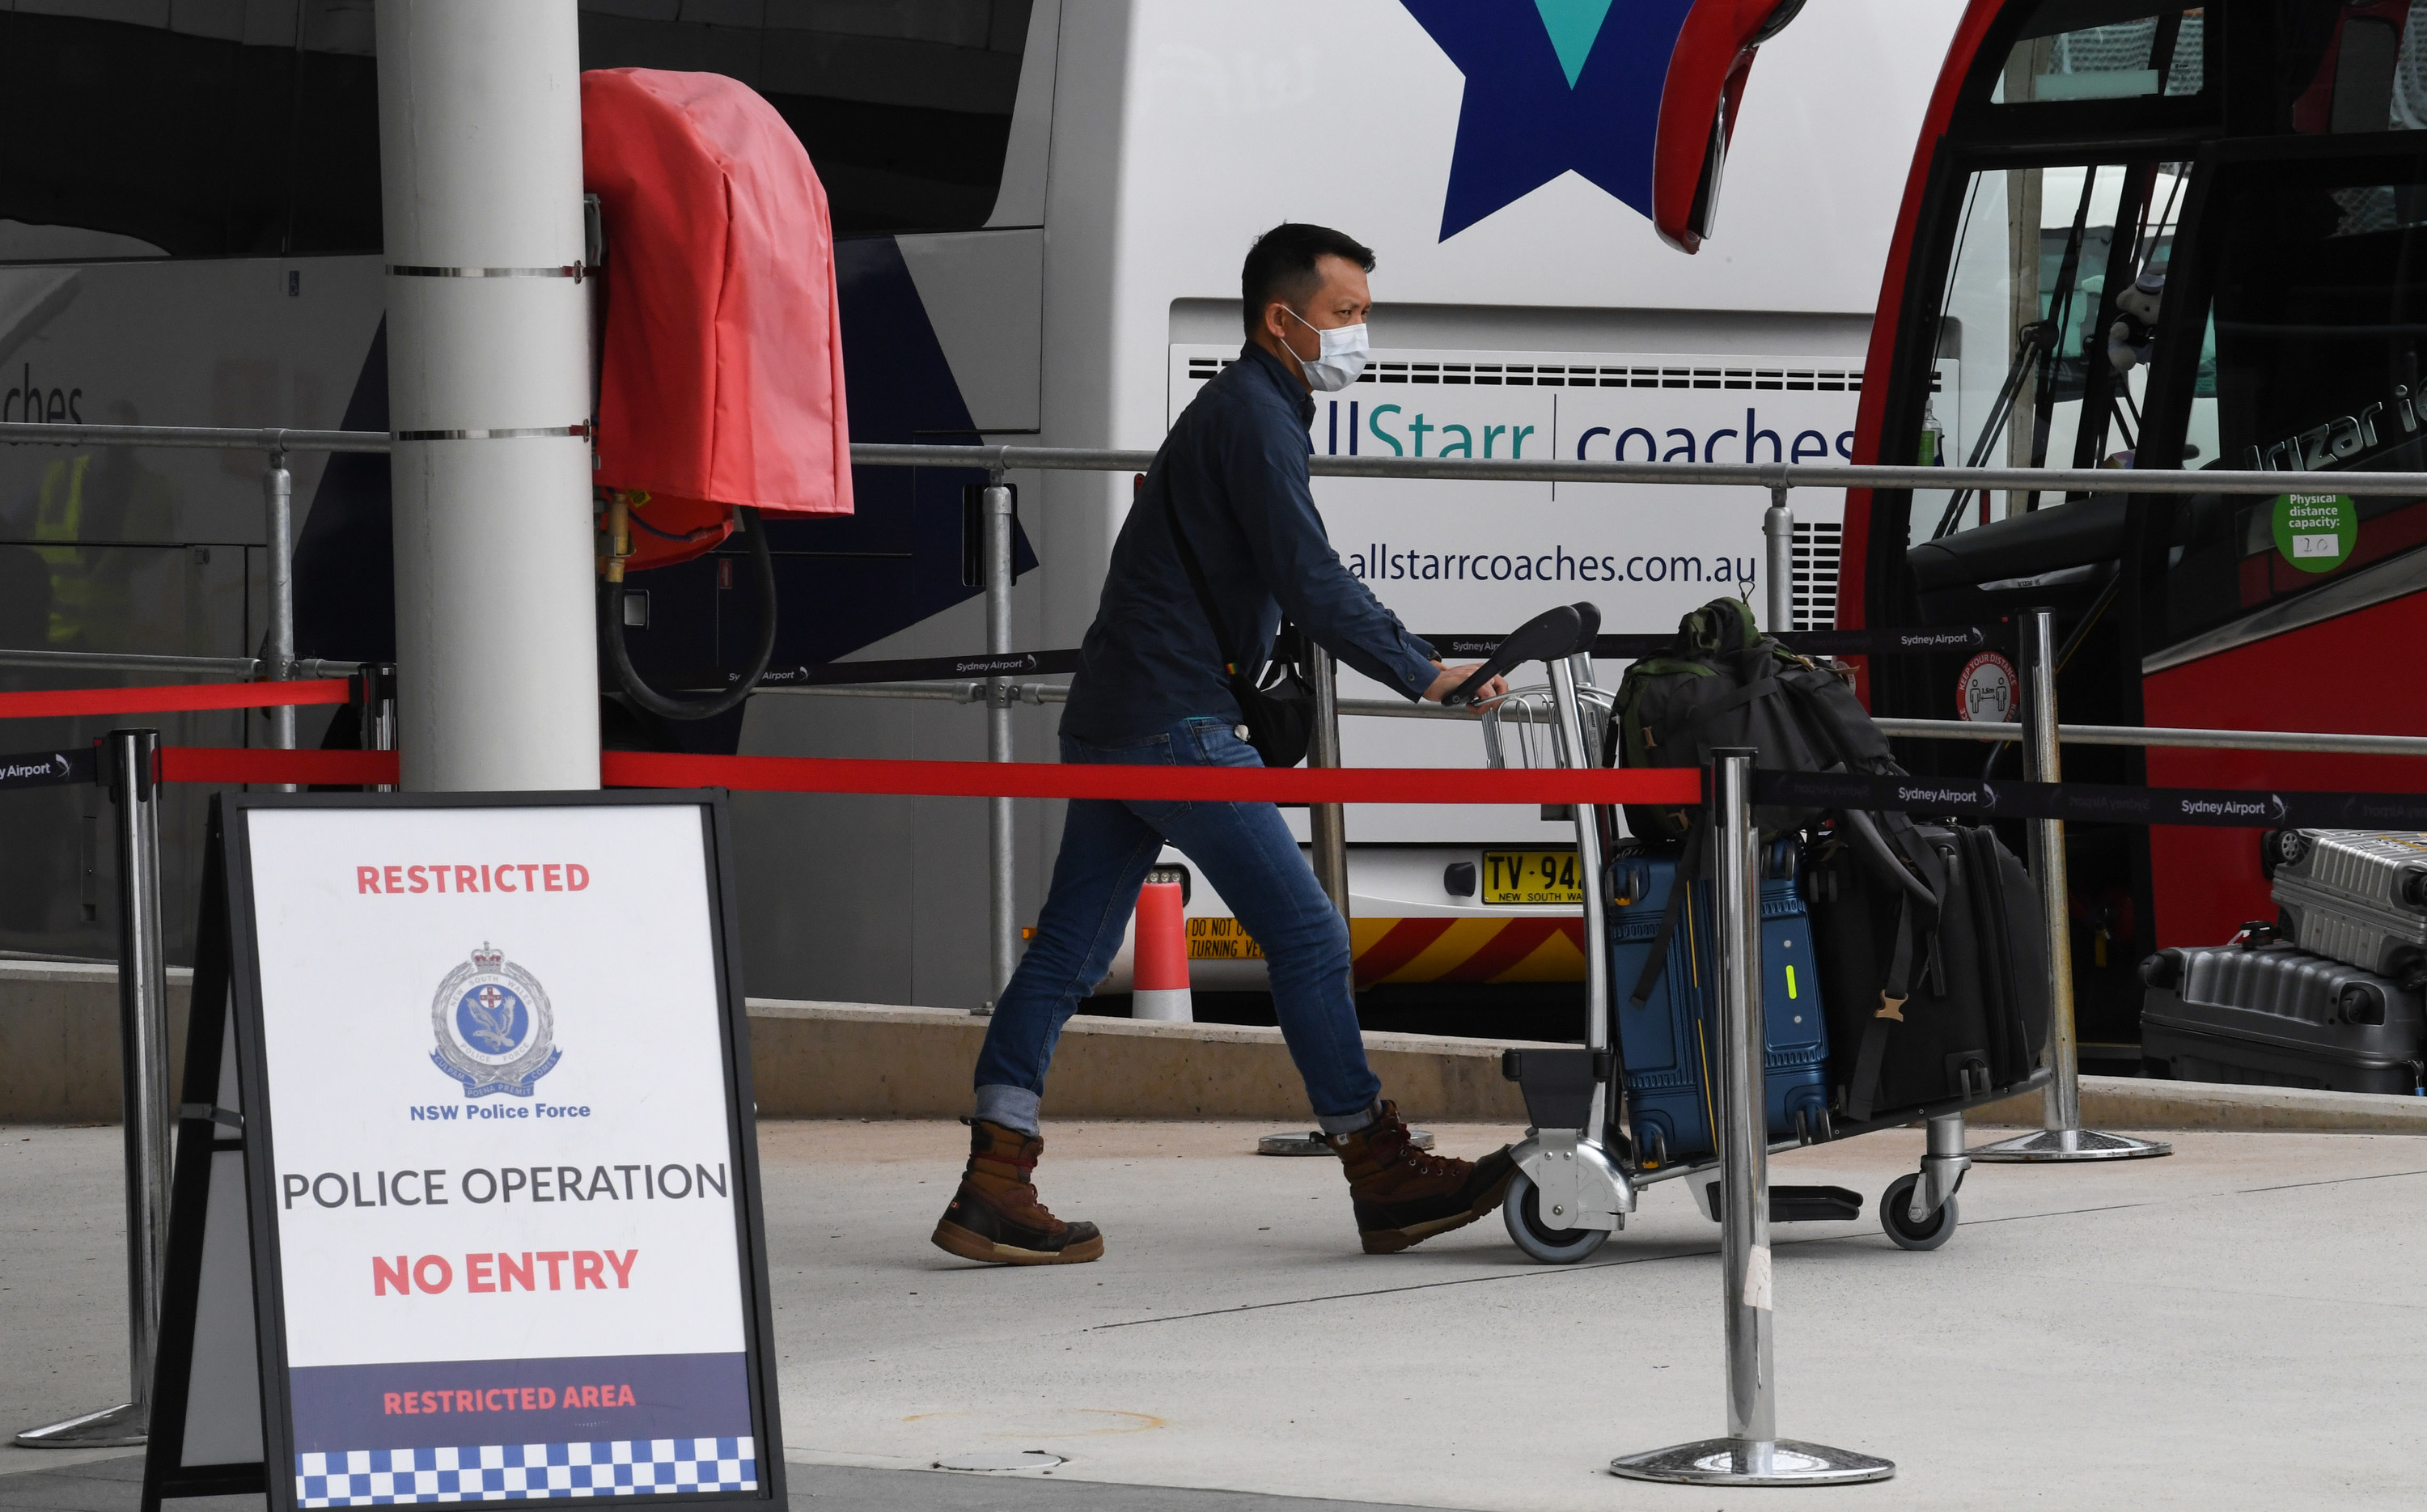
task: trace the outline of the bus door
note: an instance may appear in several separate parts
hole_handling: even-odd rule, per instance
[[[2123,486],[2129,467],[2154,448],[2171,459],[2186,446],[2212,458],[2217,443],[2151,432],[2152,392],[2164,382],[2152,321],[2169,273],[2194,174],[2180,147],[1979,165],[1963,175],[1937,323],[1936,358],[1961,357],[1958,404],[1919,391],[1914,461],[2014,468],[2113,469],[2114,491],[1915,489],[1902,537],[1912,622],[1991,625],[2036,606],[2056,610],[2061,716],[2073,723],[2130,723],[2141,721],[2128,553],[2133,506]],[[2084,1042],[2123,1045],[2135,1041],[2146,847],[2138,829],[2082,823],[2067,833],[2079,955],[2074,966]],[[1960,658],[1880,669],[1898,712],[1993,722],[2016,717],[2011,662]],[[1947,775],[2022,775],[2016,749],[1927,741],[1907,759]],[[2139,752],[2116,747],[2077,747],[2064,753],[2069,779],[2126,785],[2143,780]]]
[[[2427,641],[2427,498],[2355,496],[2337,487],[2339,474],[2427,469],[2427,136],[2382,131],[2219,143],[2203,161],[2195,232],[2178,253],[2162,336],[2200,360],[2174,366],[2152,418],[2204,448],[2183,463],[2283,473],[2280,492],[2150,497],[2138,550],[2142,706],[2149,724],[2427,735],[2427,700],[2419,696],[2407,652]],[[2168,828],[2152,833],[2151,853],[2158,944],[2216,943],[2244,919],[2274,917],[2249,831]],[[2286,754],[2156,750],[2146,762],[2153,785],[2416,791],[2427,781],[2427,762]]]
[[[2180,446],[2151,431],[2150,406],[2175,353],[2151,332],[2196,185],[2199,149],[2223,130],[2222,8],[2109,0],[1975,1],[1960,29],[1914,171],[1909,234],[1892,252],[1874,350],[1872,456],[1882,462],[2114,470],[2120,486],[2133,464]],[[2126,569],[2136,505],[2122,488],[2080,494],[2047,489],[1870,491],[1847,524],[1864,581],[1842,624],[1992,624],[2036,606],[2056,610],[2061,713],[2069,722],[2130,723],[2139,721],[2136,577]],[[2147,951],[2148,853],[2142,831],[2084,824],[2068,831],[2077,1009],[2085,1062],[2137,1058],[2140,956]],[[2018,688],[2001,657],[1886,658],[1870,666],[1872,708],[1879,713],[1992,721],[2010,717]],[[1964,776],[2022,774],[2016,749],[1944,741],[1900,741],[1898,756],[1916,771]],[[2068,779],[2117,784],[2144,780],[2137,750],[2076,747],[2065,754]],[[1930,372],[1952,360],[1961,379],[1954,404],[1930,393]]]

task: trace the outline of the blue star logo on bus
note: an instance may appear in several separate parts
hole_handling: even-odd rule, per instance
[[[1443,241],[1571,171],[1648,218],[1652,213],[1652,172],[1659,107],[1672,53],[1692,0],[1400,0],[1466,79],[1440,232]]]
[[[553,1043],[553,1012],[546,993],[535,978],[485,942],[442,981],[432,1000],[432,1018],[436,1044],[431,1058],[440,1069],[462,1083],[467,1099],[500,1093],[525,1097],[532,1097],[532,1084],[555,1066],[562,1052]]]

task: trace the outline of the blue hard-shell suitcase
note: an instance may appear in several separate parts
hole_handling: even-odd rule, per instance
[[[1708,879],[1690,883],[1664,968],[1648,999],[1638,1006],[1631,998],[1659,929],[1680,856],[1675,849],[1621,848],[1610,862],[1613,899],[1609,918],[1612,1007],[1637,1159],[1647,1169],[1714,1155],[1716,1106],[1712,1079],[1718,1064],[1716,1009],[1714,887]],[[1767,1128],[1773,1139],[1822,1137],[1827,1118],[1828,1046],[1807,912],[1795,879],[1795,847],[1781,843],[1765,849],[1761,890]]]

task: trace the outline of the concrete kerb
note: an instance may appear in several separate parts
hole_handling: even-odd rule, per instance
[[[957,1010],[750,999],[755,1090],[760,1114],[769,1117],[951,1117],[968,1112],[971,1072],[988,1020]],[[1309,1121],[1305,1092],[1278,1029],[1194,1023],[1151,1022],[1081,1015],[1067,1022],[1058,1045],[1043,1100],[1054,1118],[1227,1118]],[[1364,1035],[1368,1057],[1387,1094],[1421,1118],[1519,1125],[1525,1121],[1522,1097],[1500,1074],[1501,1053],[1513,1042],[1371,1032]]]
[[[120,1028],[116,966],[107,963],[0,961],[0,1123],[84,1124],[119,1122],[122,1114]],[[192,970],[174,967],[167,970],[171,1087],[180,1084]]]
[[[955,1009],[750,999],[754,1084],[760,1115],[772,1118],[957,1116],[969,1110],[969,1072],[988,1021]],[[1302,1087],[1277,1029],[1152,1022],[1080,1016],[1065,1028],[1045,1100],[1056,1118],[1246,1118],[1286,1125],[1308,1118]],[[108,964],[0,961],[0,1122],[67,1124],[115,1122],[120,1116],[116,972]],[[2427,1098],[2083,1076],[2082,1113],[2088,1127],[2427,1134]],[[1367,1032],[1365,1045],[1387,1091],[1419,1119],[1523,1126],[1519,1091],[1500,1078],[1500,1052],[1524,1042]],[[2034,1093],[1975,1113],[1975,1124],[2038,1126],[2041,1098]],[[191,972],[171,968],[169,1003],[173,1066],[180,1065]]]

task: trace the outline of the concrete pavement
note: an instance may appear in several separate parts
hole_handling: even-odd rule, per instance
[[[1279,1511],[1276,1497],[1471,1509],[1904,1507],[2411,1505],[2419,1500],[2419,1402],[2427,1396],[2427,1141],[2390,1135],[2175,1133],[2176,1157],[2106,1166],[1976,1168],[1962,1194],[1963,1229],[1930,1255],[1894,1249],[1866,1210],[1919,1153],[1919,1132],[1897,1131],[1780,1159],[1780,1179],[1844,1183],[1868,1199],[1862,1222],[1779,1227],[1777,1350],[1782,1433],[1893,1457],[1898,1477],[1869,1488],[1713,1492],[1618,1482],[1602,1471],[1612,1455],[1714,1434],[1720,1426],[1717,1233],[1674,1182],[1651,1189],[1634,1226],[1578,1268],[1534,1266],[1491,1221],[1393,1258],[1359,1255],[1335,1164],[1246,1154],[1266,1125],[1098,1123],[1051,1126],[1043,1187],[1057,1211],[1104,1225],[1110,1251],[1098,1264],[1019,1272],[973,1268],[925,1244],[965,1148],[956,1123],[770,1123],[762,1130],[787,1440],[803,1505]],[[0,1409],[21,1425],[106,1401],[121,1371],[114,1129],[17,1130],[0,1135]],[[36,1482],[0,1476],[0,1506],[128,1512],[103,1465],[73,1488],[42,1452],[0,1450],[0,1471],[48,1469]],[[921,1469],[951,1454],[1034,1449],[1067,1456],[1054,1477],[969,1478]],[[1507,1130],[1442,1127],[1445,1149],[1476,1152]]]

